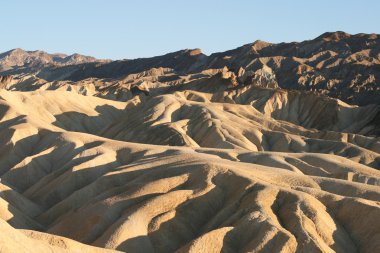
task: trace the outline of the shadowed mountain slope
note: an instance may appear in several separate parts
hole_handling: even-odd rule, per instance
[[[61,80],[77,81],[92,77],[101,78],[121,78],[127,75],[142,72],[154,68],[170,68],[178,75],[186,75],[210,69],[219,69],[226,66],[235,72],[242,83],[260,79],[271,79],[270,85],[287,89],[304,90],[310,90],[336,98],[352,104],[366,105],[372,103],[379,103],[380,91],[379,83],[380,73],[380,37],[376,34],[360,34],[352,35],[342,32],[326,33],[312,40],[297,42],[275,44],[259,41],[225,52],[217,53],[206,56],[199,49],[189,50],[183,50],[157,57],[107,62],[100,62],[96,59],[77,55],[70,56],[50,55],[40,51],[26,53],[19,49],[0,55],[0,74],[29,73],[33,72],[39,77],[48,81]],[[12,65],[25,64],[8,71],[10,58]],[[262,86],[266,86],[269,82],[255,82]],[[16,55],[15,57],[4,57],[9,54]],[[45,62],[55,62],[52,64],[41,64]]]
[[[313,40],[301,42],[273,44],[260,41],[229,51],[206,56],[198,50],[185,50],[152,58],[106,62],[84,57],[72,62],[70,56],[48,54],[41,52],[9,52],[1,55],[0,108],[0,252],[197,252],[359,252],[370,253],[380,251],[380,128],[378,35],[359,34],[355,35],[338,32],[324,34]]]

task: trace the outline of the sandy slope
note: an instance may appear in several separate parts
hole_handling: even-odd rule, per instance
[[[372,122],[379,110],[377,106],[353,107],[336,100],[323,100],[319,97],[251,87],[231,88],[228,82],[211,77],[207,82],[191,82],[163,95],[137,96],[127,102],[120,102],[63,91],[42,91],[30,92],[0,91],[0,252],[108,252],[88,245],[128,252],[375,252],[380,250],[380,159],[380,139],[372,134],[377,125]]]
[[[34,231],[24,230],[17,230],[13,228],[8,224],[4,220],[0,219],[0,227],[1,231],[0,244],[0,252],[21,252],[19,253],[28,252],[50,252],[65,253],[74,252],[78,253],[85,252],[91,253],[110,252],[118,252],[120,251],[109,250],[103,249],[82,244],[72,240],[58,236],[54,236],[52,235]]]
[[[379,36],[374,34],[351,35],[341,32],[324,34],[310,41],[275,44],[259,41],[228,51],[207,56],[199,50],[185,50],[151,58],[117,61],[102,61],[79,55],[50,55],[41,51],[27,52],[19,49],[0,54],[0,252],[248,252],[380,252],[380,138],[379,71]],[[366,106],[353,106],[331,97],[341,98],[348,102]]]

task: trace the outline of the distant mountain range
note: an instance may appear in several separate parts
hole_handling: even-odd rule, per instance
[[[5,73],[23,73],[38,72],[43,69],[49,67],[57,67],[61,66],[74,65],[83,63],[98,62],[107,62],[107,60],[99,60],[93,57],[76,54],[69,55],[63,54],[50,54],[40,50],[34,51],[26,51],[17,47],[16,49],[11,50],[0,54],[0,72]]]
[[[380,36],[376,34],[360,34],[352,35],[342,32],[334,32],[332,33],[325,33],[315,39],[306,41],[274,44],[262,41],[257,41],[229,51],[207,55],[203,54],[200,49],[187,49],[155,57],[116,61],[100,60],[92,57],[75,54],[69,56],[62,54],[49,54],[42,51],[25,51],[21,49],[16,49],[0,54],[0,75],[29,74],[33,73],[38,77],[49,81],[62,80],[78,81],[93,77],[98,78],[121,78],[130,74],[142,72],[154,68],[170,68],[178,75],[185,75],[199,72],[209,69],[218,69],[226,66],[237,74],[239,80],[243,82],[249,82],[255,79],[257,84],[261,85],[257,80],[286,89],[309,90],[335,97],[352,104],[380,103]]]

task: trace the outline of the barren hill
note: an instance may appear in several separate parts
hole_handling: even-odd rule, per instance
[[[0,78],[0,252],[376,252],[380,251],[380,115],[377,53],[379,49],[377,35],[354,35],[338,32],[324,34],[314,40],[297,43],[272,44],[260,41],[231,51],[205,56],[198,50],[187,50],[148,59],[45,66],[26,69]],[[362,76],[373,75],[372,82],[352,81],[356,73]],[[327,83],[334,79],[335,86],[321,88],[323,81],[310,73],[323,75]],[[361,99],[360,106],[354,104]]]
[[[29,53],[30,57],[25,58],[30,60],[33,55],[39,56],[37,61],[31,60],[34,64],[48,61],[55,62],[54,66],[42,64],[37,68],[17,68],[6,71],[9,67],[9,63],[3,63],[0,56],[0,75],[16,73],[34,73],[39,77],[48,81],[61,80],[80,81],[91,77],[102,78],[121,78],[127,75],[147,71],[153,68],[172,68],[176,75],[187,75],[201,72],[210,69],[220,69],[226,67],[235,72],[239,80],[243,83],[255,81],[257,85],[266,86],[269,80],[272,87],[280,87],[286,89],[315,91],[321,94],[340,99],[351,104],[364,105],[372,103],[380,103],[380,90],[379,86],[380,72],[380,36],[376,34],[360,34],[352,35],[342,32],[324,33],[315,39],[306,41],[274,44],[262,41],[257,41],[229,51],[212,54],[208,56],[203,54],[200,49],[184,50],[160,56],[130,60],[112,61],[101,62],[93,58],[78,56],[76,61],[72,56],[51,55],[38,51]],[[19,55],[19,50],[12,50],[13,54]],[[25,62],[24,55],[21,61]]]

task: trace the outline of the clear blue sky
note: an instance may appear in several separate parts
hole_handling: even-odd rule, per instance
[[[306,0],[259,0],[188,0],[59,0],[5,0],[0,2],[0,22],[1,26],[0,41],[0,53],[17,47],[29,50],[43,50],[50,53],[59,52],[70,54],[75,52],[100,58],[121,59],[154,56],[186,48],[201,48],[206,54],[235,48],[259,39],[271,42],[298,41],[314,38],[324,32],[341,30],[351,33],[380,33],[380,0],[320,0],[316,1]]]

